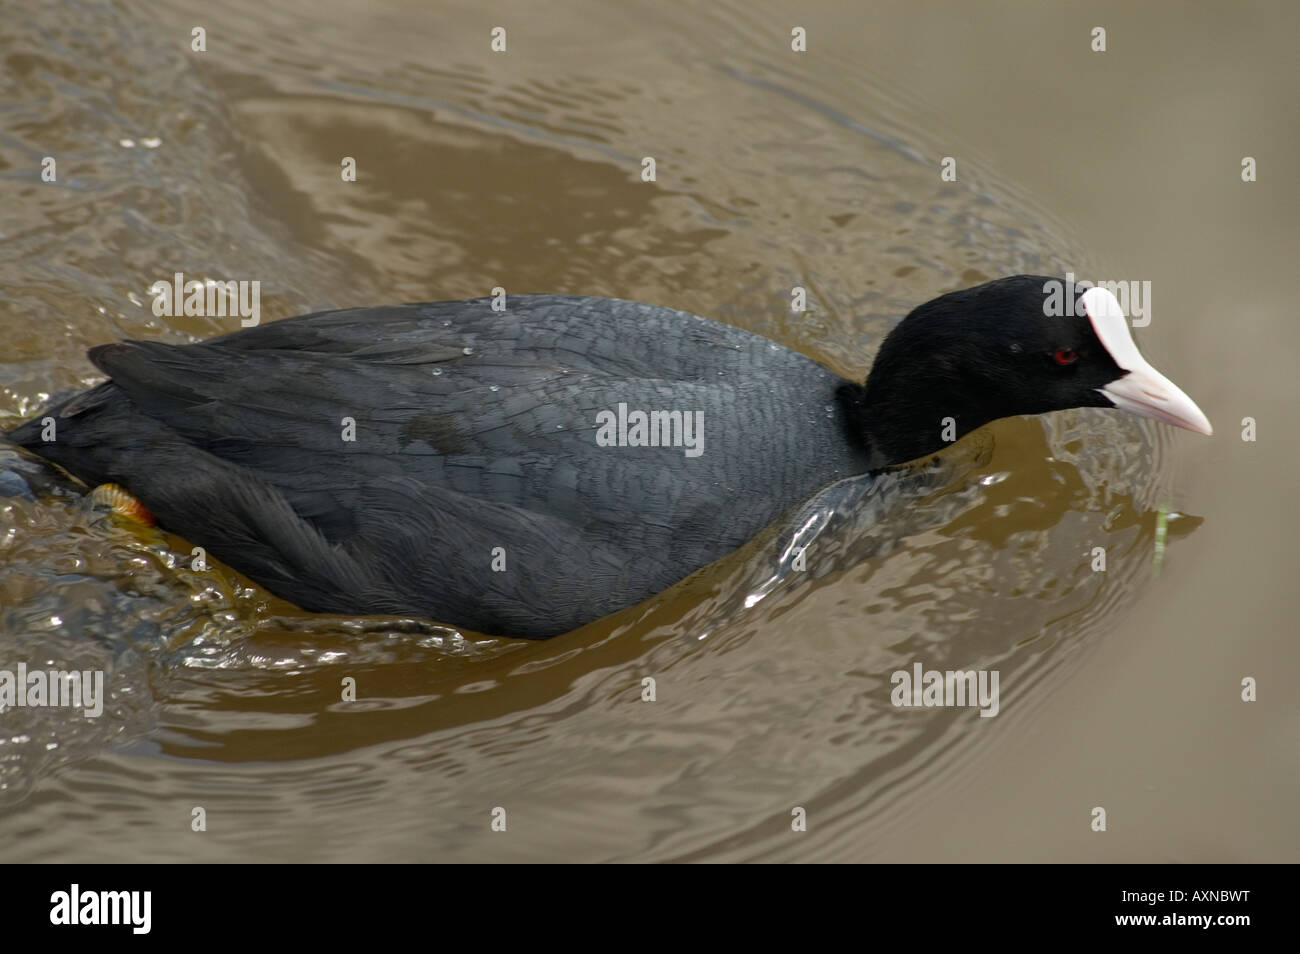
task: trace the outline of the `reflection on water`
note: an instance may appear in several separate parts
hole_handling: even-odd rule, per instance
[[[825,857],[849,832],[887,823],[903,796],[943,783],[979,752],[986,729],[970,710],[905,711],[889,705],[890,672],[908,666],[1000,669],[1005,717],[1014,720],[1108,629],[1146,579],[1164,472],[1154,432],[1122,415],[1081,411],[999,423],[924,468],[832,486],[738,554],[640,606],[545,644],[490,638],[414,620],[307,616],[223,568],[194,573],[184,540],[115,523],[69,491],[0,500],[0,659],[107,671],[110,699],[98,721],[57,709],[5,710],[0,730],[1,831],[10,857],[356,859]],[[0,411],[16,420],[55,392],[93,382],[84,347],[121,336],[192,340],[230,329],[214,318],[158,319],[146,307],[148,286],[171,273],[262,281],[266,319],[327,307],[482,295],[499,283],[513,292],[570,292],[652,300],[746,326],[860,378],[881,335],[918,301],[997,275],[1087,266],[1056,225],[1008,187],[939,182],[928,136],[897,117],[925,115],[856,64],[832,62],[800,75],[737,46],[725,66],[671,46],[613,40],[579,60],[435,56],[445,34],[407,38],[409,10],[392,8],[359,27],[352,11],[245,4],[203,16],[213,48],[232,52],[196,61],[181,42],[195,14],[178,4],[160,16],[132,5],[39,13],[0,25],[8,71],[0,172],[17,208],[0,246],[0,320],[13,347],[0,367]],[[782,839],[794,803],[822,820],[797,846]],[[486,812],[507,805],[514,839],[488,842]],[[186,838],[194,804],[203,804],[221,838]],[[63,169],[57,189],[32,177],[50,150]],[[791,314],[789,288],[809,288],[811,312]],[[658,182],[638,181],[640,156],[658,157]],[[339,157],[357,157],[358,182],[340,182]],[[97,842],[88,848],[74,819],[94,817]],[[1107,548],[1108,572],[1092,572],[1089,554]],[[653,16],[690,22],[695,12],[657,9]],[[473,19],[463,10],[445,14],[453,32]],[[642,702],[644,678],[656,680],[656,702]],[[355,680],[357,702],[342,701],[343,679]],[[870,855],[870,840],[852,840],[854,857]]]

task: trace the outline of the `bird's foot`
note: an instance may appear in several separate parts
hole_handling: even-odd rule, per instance
[[[90,494],[91,506],[104,508],[115,514],[142,525],[151,527],[156,525],[156,518],[141,501],[120,485],[110,483],[97,486]]]

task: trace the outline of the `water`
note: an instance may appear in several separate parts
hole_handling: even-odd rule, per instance
[[[54,708],[0,712],[0,855],[7,860],[571,860],[956,858],[1123,857],[1219,860],[1295,857],[1297,770],[1283,731],[1300,713],[1276,686],[1252,713],[1234,697],[1240,677],[1294,666],[1294,544],[1276,531],[1295,456],[1277,436],[1245,445],[1228,429],[1207,446],[1119,414],[1086,410],[998,422],[920,471],[833,486],[737,554],[640,606],[545,644],[484,637],[423,621],[306,615],[224,568],[195,572],[185,540],[113,522],[59,483],[0,501],[0,663],[104,669],[110,696],[98,720]],[[1273,304],[1290,291],[1263,268],[1278,252],[1277,195],[1241,210],[1242,194],[1176,178],[1199,152],[1162,127],[1158,146],[1193,158],[1158,177],[1197,191],[1221,246],[1246,246],[1252,296],[1230,296],[1264,333],[1221,337],[1226,291],[1185,283],[1206,242],[1122,161],[1062,149],[1056,106],[1064,71],[1024,40],[1047,29],[1034,4],[1005,6],[977,26],[938,11],[827,5],[805,14],[811,52],[789,54],[789,13],[774,4],[662,4],[563,12],[518,3],[501,10],[509,52],[495,55],[476,4],[126,4],[31,9],[2,20],[0,183],[6,198],[0,246],[0,414],[16,421],[54,394],[98,381],[84,348],[126,336],[188,342],[235,329],[231,319],[154,317],[148,287],[171,277],[261,280],[263,321],[321,308],[531,292],[607,295],[675,306],[747,327],[860,379],[882,334],[910,307],[943,291],[1018,271],[1157,278],[1157,314],[1143,348],[1219,422],[1294,408],[1293,375],[1266,373],[1292,328]],[[889,676],[919,659],[930,669],[991,668],[1001,673],[1001,712],[892,707]],[[1167,23],[1117,6],[1110,21],[1147,43],[1147,73],[1178,76],[1184,61],[1161,31],[1228,42],[1210,11]],[[1135,93],[1081,56],[1073,68],[1112,114]],[[1122,820],[1110,843],[1088,842],[1087,811],[1104,797]],[[1161,581],[1152,570],[1159,509],[1173,509]],[[1256,778],[1256,797],[1228,784],[1222,767]],[[999,75],[996,111],[971,76]],[[41,157],[58,159],[58,185],[39,182]],[[1212,144],[1236,119],[1203,115]],[[939,159],[956,154],[959,182],[940,181]],[[1151,222],[1114,229],[1115,216],[1136,208]],[[808,288],[808,313],[789,311],[792,286]],[[1218,834],[1187,839],[1212,807]],[[1262,19],[1244,27],[1256,44],[1277,30]],[[792,807],[808,809],[809,831],[790,832]],[[206,27],[207,53],[188,50],[193,26]],[[489,830],[494,807],[507,809],[508,833]],[[656,157],[657,182],[640,181],[642,157]],[[357,159],[357,182],[339,178],[343,156]],[[194,807],[207,810],[208,832],[189,830]],[[1107,548],[1107,572],[1092,572],[1093,547]],[[794,568],[795,545],[808,546],[809,568]],[[1255,78],[1217,76],[1249,93]],[[1129,69],[1122,44],[1108,64]]]

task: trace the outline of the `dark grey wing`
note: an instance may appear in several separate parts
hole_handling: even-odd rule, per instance
[[[677,407],[700,412],[716,434],[736,434],[727,422],[741,402],[764,398],[762,382],[737,379],[736,385],[618,377],[554,368],[457,359],[431,365],[388,365],[304,352],[245,352],[234,362],[216,346],[128,342],[95,348],[93,358],[140,411],[199,449],[263,476],[336,541],[354,530],[347,515],[361,511],[357,496],[367,480],[405,475],[435,486],[573,520],[679,524],[678,499],[698,497],[701,487],[722,487],[770,467],[768,450],[741,446],[692,458],[680,447],[598,449],[597,414],[624,403],[633,408]]]
[[[347,309],[299,316],[213,338],[203,343],[241,351],[291,351],[343,355],[355,360],[393,364],[421,364],[453,358],[556,368],[633,377],[648,375],[673,380],[701,380],[719,372],[734,373],[768,364],[773,343],[754,333],[679,310],[632,301],[556,295],[509,295],[506,312],[492,310],[492,298]],[[781,348],[785,355],[811,367],[820,367],[811,360]]]
[[[504,315],[468,301],[308,315],[187,347],[132,341],[93,349],[92,358],[113,380],[63,406],[64,431],[57,446],[36,449],[88,479],[121,482],[144,500],[165,525],[306,608],[369,612],[412,612],[482,628],[487,621],[520,635],[605,614],[650,595],[742,543],[770,521],[784,504],[854,469],[843,448],[811,424],[828,412],[838,378],[819,365],[749,333],[678,312],[630,303],[525,295]],[[704,454],[688,457],[682,447],[596,448],[596,414],[619,406],[701,412],[706,425]],[[745,421],[776,418],[761,447],[746,439]],[[493,572],[485,543],[503,546],[508,572]],[[548,606],[535,605],[543,578]]]

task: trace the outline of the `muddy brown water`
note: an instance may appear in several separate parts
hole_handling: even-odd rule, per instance
[[[186,3],[32,6],[0,18],[0,329],[0,424],[31,413],[51,394],[95,382],[86,347],[127,336],[186,342],[233,329],[229,318],[155,318],[148,288],[172,276],[261,281],[263,321],[321,308],[537,291],[616,296],[670,305],[748,327],[857,378],[897,316],[937,293],[1024,270],[1152,282],[1151,323],[1138,334],[1146,354],[1195,398],[1217,427],[1210,440],[1098,410],[1001,421],[962,443],[929,470],[835,489],[797,515],[815,535],[806,572],[781,563],[786,526],[646,604],[544,644],[489,638],[427,623],[305,615],[223,568],[193,572],[184,540],[105,521],[74,495],[0,500],[0,664],[105,670],[110,697],[97,720],[55,708],[0,711],[0,859],[29,860],[1295,860],[1300,856],[1296,593],[1296,235],[1295,8],[1287,3],[1146,5],[759,3],[568,5],[386,2]],[[920,661],[926,668],[998,670],[1000,711],[892,706],[891,673]],[[809,289],[809,312],[790,312],[791,286]],[[808,52],[790,51],[791,27],[807,28]],[[657,181],[640,181],[641,157],[656,157]],[[1257,158],[1258,182],[1241,181],[1242,157]],[[341,157],[356,158],[357,182],[341,181]],[[940,180],[942,157],[957,159],[957,182]],[[491,51],[491,27],[506,27],[506,52]],[[1107,28],[1107,52],[1089,50],[1095,26]],[[1244,678],[1258,680],[1258,701],[1241,701]],[[56,158],[57,181],[40,181],[45,156]],[[1091,569],[1095,546],[1107,548],[1107,572]]]

